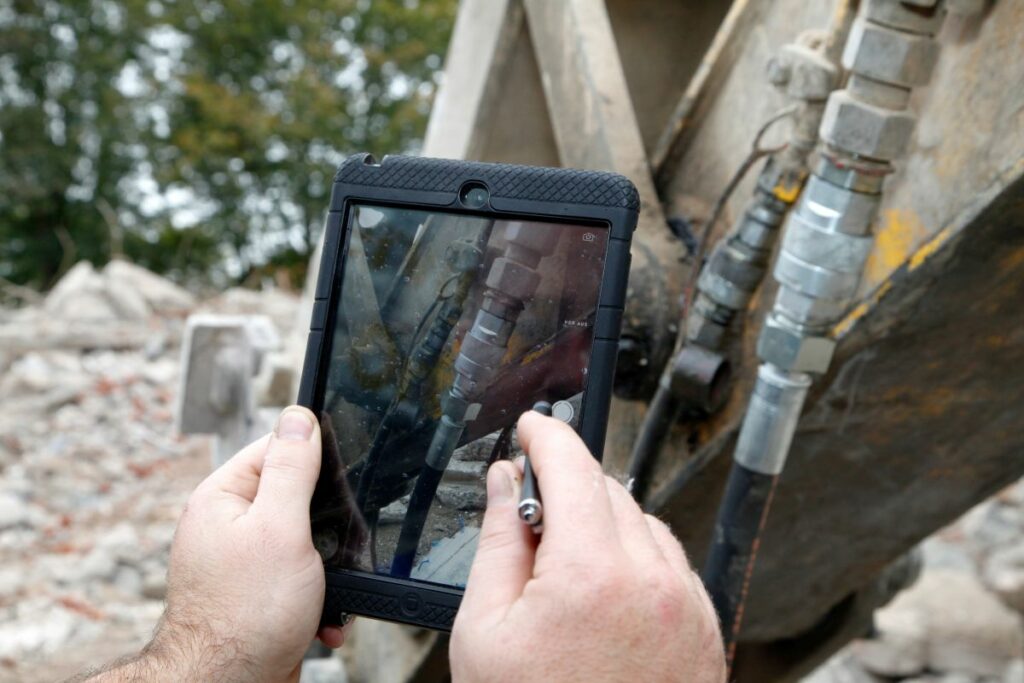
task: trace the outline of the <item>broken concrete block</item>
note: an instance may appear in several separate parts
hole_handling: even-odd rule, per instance
[[[918,674],[925,670],[927,662],[927,630],[923,616],[913,611],[881,610],[876,615],[876,636],[870,639],[858,641],[851,645],[851,652],[864,669],[874,674],[889,677],[903,677]]]
[[[121,260],[112,260],[104,269],[102,274],[109,292],[119,292],[130,291],[136,293],[150,311],[160,314],[184,313],[190,311],[196,304],[194,297],[188,292],[171,281],[134,264]]]
[[[880,623],[912,624],[918,618],[926,630],[926,668],[931,671],[964,673],[980,676],[1001,676],[1006,666],[1024,650],[1024,626],[1020,616],[1006,607],[973,576],[967,573],[945,570],[926,571],[914,586],[900,594],[888,605],[875,614]]]
[[[228,316],[205,314],[191,316],[187,322],[183,341],[181,381],[176,414],[176,427],[181,434],[213,434],[218,437],[214,465],[219,466],[238,450],[265,431],[256,408],[254,380],[264,356],[281,344],[276,330],[270,320],[262,316]]]
[[[1024,615],[1024,538],[1020,538],[1014,543],[997,549],[988,557],[983,570],[983,580],[992,591],[996,593],[1005,604],[1020,613]]]

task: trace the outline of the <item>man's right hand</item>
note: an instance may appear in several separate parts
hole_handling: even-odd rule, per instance
[[[487,481],[487,506],[478,548],[462,605],[454,625],[450,648],[452,673],[455,683],[526,681],[644,682],[675,681],[719,683],[725,679],[724,653],[715,612],[699,578],[692,570],[680,545],[666,525],[642,511],[619,482],[605,476],[576,433],[560,421],[529,412],[518,421],[518,435],[536,473],[544,504],[544,531],[540,541],[516,515],[522,472],[511,462],[498,462],[490,468]]]

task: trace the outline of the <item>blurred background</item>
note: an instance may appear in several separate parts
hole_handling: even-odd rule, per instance
[[[335,167],[350,152],[411,153],[420,148],[458,4],[453,0],[287,2],[130,0],[59,2],[0,2],[0,681],[54,681],[144,645],[162,610],[167,552],[186,495],[212,469],[213,438],[180,436],[174,426],[185,318],[194,313],[261,315],[271,334],[284,338],[299,325],[299,294],[324,218]]]
[[[904,12],[941,47],[930,81],[910,78],[909,108],[920,118],[903,154],[894,154],[859,287],[847,304],[834,361],[808,399],[753,584],[742,681],[1017,683],[1024,681],[1024,501],[1021,408],[1024,181],[1024,2],[886,2],[595,0],[336,0],[257,3],[246,0],[0,0],[0,681],[56,681],[145,645],[163,608],[167,554],[179,512],[193,486],[294,398],[312,297],[304,295],[337,163],[351,152],[406,153],[617,170],[637,183],[643,199],[606,461],[622,477],[646,406],[673,345],[681,297],[705,224],[713,245],[741,227],[761,166],[746,161],[758,129],[793,102],[820,104],[842,77],[816,100],[788,85],[805,47],[837,65],[854,16],[886,6],[890,24]],[[776,287],[769,273],[734,335],[735,386],[726,405],[679,420],[650,471],[645,503],[673,525],[699,567],[757,365],[754,347]],[[425,632],[360,619],[343,653],[307,665],[305,681],[445,681],[445,641]],[[220,403],[208,383],[225,349],[246,362],[235,371],[231,406]],[[761,142],[782,150],[799,127],[783,120]]]

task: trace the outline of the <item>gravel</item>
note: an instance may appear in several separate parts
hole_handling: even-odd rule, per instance
[[[202,303],[170,282],[135,266],[116,261],[99,273],[86,263],[74,267],[39,306],[2,312],[0,327],[0,353],[0,682],[55,681],[139,650],[148,641],[164,607],[167,556],[178,517],[191,490],[210,471],[210,443],[206,437],[180,437],[173,432],[173,416],[179,380],[180,338],[186,316],[202,305],[222,310],[234,300],[243,302],[247,312],[258,312],[261,300],[278,320],[298,300],[282,292],[248,292]]]
[[[922,683],[1024,683],[1024,479],[982,503],[922,544],[924,567],[919,580],[876,613],[874,637],[853,642],[807,678],[803,683],[843,683],[848,681]]]

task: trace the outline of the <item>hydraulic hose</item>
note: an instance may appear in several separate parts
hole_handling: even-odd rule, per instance
[[[819,159],[796,208],[789,214],[773,272],[779,284],[775,301],[758,338],[757,354],[761,361],[755,389],[742,424],[725,495],[721,503],[703,577],[720,612],[730,668],[740,633],[751,578],[778,477],[782,472],[812,376],[827,373],[835,346],[834,325],[841,319],[858,293],[861,273],[873,243],[872,229],[879,207],[884,179],[892,170],[891,161],[902,155],[910,139],[915,117],[906,110],[913,87],[926,84],[939,52],[934,37],[942,25],[946,7],[937,3],[927,7],[882,0],[866,3],[851,29],[842,54],[843,65],[850,71],[845,87],[830,94],[820,128]],[[912,53],[919,59],[901,61],[890,56]]]
[[[486,276],[483,303],[463,341],[454,364],[455,378],[443,402],[443,413],[429,446],[424,465],[410,498],[391,569],[391,576],[403,578],[410,576],[419,543],[438,485],[468,422],[479,413],[482,400],[501,364],[520,315],[535,293],[541,278],[538,269],[541,259],[554,251],[561,232],[546,226],[510,222],[505,233],[507,244],[504,255],[494,260]]]
[[[370,495],[376,476],[376,471],[392,433],[407,421],[405,402],[418,398],[422,385],[433,370],[452,330],[460,318],[477,271],[483,259],[483,248],[489,238],[494,221],[487,224],[480,237],[474,242],[456,242],[449,249],[448,260],[455,273],[440,289],[431,311],[438,310],[425,333],[421,334],[417,330],[395,397],[389,405],[375,433],[360,473],[356,493],[357,505],[369,523],[377,518],[377,508],[370,506]],[[446,296],[445,289],[454,281],[454,290]]]
[[[407,513],[404,518],[391,569],[392,576],[408,577],[411,573],[420,538],[434,497],[449,461],[465,428],[465,423],[456,423],[448,415],[444,415],[434,435],[427,453],[425,464],[420,473],[410,499]]]
[[[759,544],[760,535],[767,517],[779,475],[783,467],[811,381],[810,376],[803,373],[789,373],[765,363],[759,368],[757,380],[738,440],[733,464],[719,509],[711,545],[702,576],[719,616],[724,640],[731,657],[742,618],[742,610]]]
[[[720,620],[723,638],[731,660],[736,641],[738,624],[742,621],[741,610],[749,589],[750,578],[758,547],[757,540],[765,524],[779,476],[759,473],[742,466],[733,466],[730,471],[721,504],[719,516],[716,520],[713,541],[703,569],[705,585]]]
[[[795,103],[769,119],[757,134],[750,153],[723,191],[706,223],[693,266],[698,279],[688,287],[673,356],[664,369],[630,457],[628,472],[634,483],[632,491],[637,500],[645,500],[651,471],[673,426],[686,412],[709,414],[719,409],[728,397],[724,388],[710,384],[717,375],[698,372],[708,361],[697,357],[697,366],[681,355],[694,346],[715,354],[728,377],[729,340],[735,335],[734,321],[741,316],[765,276],[785,216],[797,199],[809,172],[808,159],[816,144],[826,102],[839,80],[839,51],[849,35],[858,0],[839,0],[827,32],[804,31],[795,42],[784,46],[768,66],[769,80]],[[727,236],[716,244],[705,265],[700,260],[712,227],[734,187],[757,159],[770,155],[759,175],[754,196]],[[776,149],[764,149],[759,142],[767,130],[782,117],[791,118],[792,128],[786,145]],[[719,399],[712,404],[698,400],[709,393]]]

